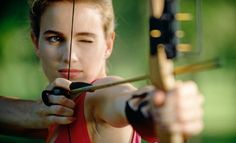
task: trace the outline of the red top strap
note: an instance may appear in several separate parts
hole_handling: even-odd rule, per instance
[[[139,134],[134,130],[133,131],[133,135],[132,136],[131,143],[141,143],[141,138]]]

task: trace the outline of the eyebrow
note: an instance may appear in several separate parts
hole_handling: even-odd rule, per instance
[[[75,35],[77,36],[89,36],[95,38],[96,36],[96,34],[88,32],[80,32]],[[59,35],[63,36],[64,34],[60,32],[52,30],[48,30],[44,32],[44,35],[51,34]]]
[[[50,34],[61,35],[61,36],[65,34],[62,33],[57,31],[52,30],[48,30],[44,32],[44,35]]]
[[[75,35],[77,36],[87,36],[91,37],[96,38],[96,34],[88,32],[80,32]]]

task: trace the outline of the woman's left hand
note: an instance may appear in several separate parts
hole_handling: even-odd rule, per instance
[[[202,107],[204,99],[202,95],[200,94],[197,86],[194,82],[190,81],[186,82],[178,82],[173,90],[167,93],[166,93],[159,91],[155,92],[152,101],[152,113],[154,120],[154,122],[156,126],[157,132],[164,132],[173,133],[177,132],[182,134],[186,136],[190,136],[195,135],[201,132],[203,128],[203,109]]]

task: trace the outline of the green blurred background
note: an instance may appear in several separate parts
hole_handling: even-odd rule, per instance
[[[178,79],[191,80],[195,80],[198,84],[205,97],[205,128],[201,135],[191,139],[190,142],[195,143],[236,143],[236,113],[235,109],[236,105],[236,40],[236,4],[234,0],[202,0],[202,27],[203,31],[202,40],[202,49],[197,44],[195,31],[196,29],[195,20],[179,24],[186,33],[181,42],[187,42],[194,45],[194,51],[201,50],[200,54],[182,54],[176,62],[176,66],[215,58],[219,58],[222,64],[221,68],[198,73],[182,75],[177,77]],[[40,98],[40,94],[47,83],[41,70],[39,62],[34,54],[34,50],[29,35],[30,31],[28,17],[28,5],[26,0],[8,0],[1,2],[0,19],[0,95],[17,97],[23,99],[31,99],[36,100]],[[117,29],[116,45],[112,56],[108,64],[109,70],[109,74],[113,74],[122,76],[126,78],[147,73],[148,69],[148,0],[113,0],[115,8],[117,21],[116,23]],[[179,8],[181,12],[189,12],[193,14],[193,18],[195,18],[195,1],[191,0],[181,0]],[[38,140],[0,135],[0,142],[6,143],[19,142],[43,142]],[[146,82],[136,83],[137,87],[145,86]]]

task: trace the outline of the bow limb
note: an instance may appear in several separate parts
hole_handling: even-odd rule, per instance
[[[164,47],[160,46],[158,46],[157,49],[157,54],[155,55],[151,55],[150,58],[150,79],[153,85],[159,89],[160,89],[167,92],[172,90],[173,89],[175,85],[175,81],[173,73],[173,62],[170,60],[166,58],[166,55]]]
[[[176,52],[176,39],[174,35],[175,25],[174,27],[175,22],[174,18],[175,10],[174,8],[175,4],[173,0],[151,0],[151,8],[150,31],[150,57],[149,61],[150,67],[150,79],[153,85],[158,89],[160,89],[166,92],[173,90],[175,85],[175,81],[173,73],[174,68],[171,59],[166,58],[168,57],[171,58],[175,56]],[[161,143],[184,143],[181,133],[177,132],[168,133],[164,131],[158,133]],[[168,52],[170,52],[169,54],[168,56]]]

